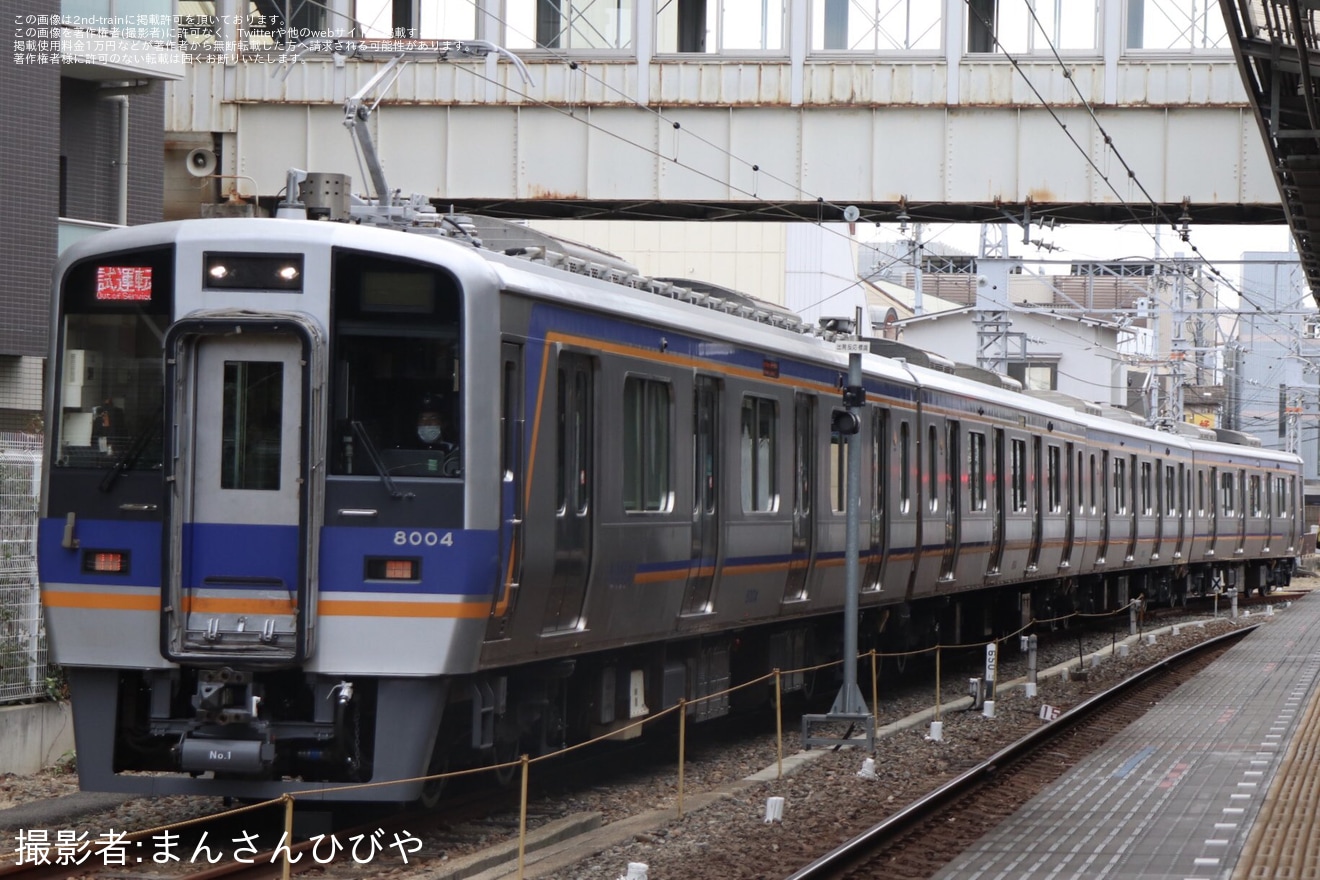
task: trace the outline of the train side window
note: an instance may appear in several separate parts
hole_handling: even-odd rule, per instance
[[[1206,516],[1206,474],[1204,470],[1198,470],[1196,475],[1197,479],[1196,496],[1196,516],[1201,517]]]
[[[847,480],[849,447],[848,436],[841,434],[837,431],[832,431],[830,438],[830,454],[829,465],[830,471],[831,505],[834,513],[844,513],[847,509]]]
[[[900,453],[899,470],[899,508],[901,513],[909,514],[911,505],[911,476],[912,466],[910,429],[908,421],[900,422],[899,438]]]
[[[970,500],[970,509],[978,511],[987,509],[987,489],[985,451],[986,447],[986,438],[983,432],[970,432],[968,448],[968,468]]]
[[[1151,463],[1143,461],[1140,465],[1140,509],[1143,516],[1149,516],[1153,513],[1152,488],[1152,472]]]
[[[939,466],[939,450],[938,431],[936,427],[931,425],[928,432],[928,459],[927,472],[928,506],[931,513],[937,512],[938,508],[940,471]]]
[[[1085,485],[1084,487],[1085,474],[1084,470],[1085,456],[1084,452],[1078,451],[1076,455],[1076,512],[1079,517],[1085,514],[1084,493]]]
[[[1052,513],[1059,513],[1062,509],[1062,472],[1060,447],[1050,445],[1047,449],[1047,470],[1048,510]]]
[[[745,396],[741,411],[741,436],[742,498],[744,512],[777,510],[778,498],[775,471],[777,462],[776,447],[778,428],[778,403],[771,399]]]
[[[1248,494],[1250,515],[1254,517],[1260,517],[1263,512],[1262,496],[1260,479],[1259,475],[1252,475],[1248,478]]]
[[[1089,463],[1089,486],[1090,508],[1090,514],[1095,515],[1097,511],[1096,498],[1097,500],[1097,463],[1095,454],[1091,453]]]
[[[631,376],[624,383],[623,467],[623,506],[627,512],[656,512],[669,510],[672,505],[672,488],[670,482],[670,471],[672,395],[668,383]]]
[[[1127,513],[1126,482],[1126,461],[1121,457],[1116,456],[1113,461],[1114,505],[1114,512],[1117,516]]]
[[[1012,495],[1011,500],[1011,510],[1015,512],[1024,512],[1028,509],[1027,494],[1027,483],[1028,479],[1025,441],[1014,439],[1011,443],[1010,481]]]
[[[1221,488],[1220,493],[1221,511],[1224,516],[1232,516],[1234,511],[1234,474],[1230,471],[1225,471],[1221,476]]]
[[[1177,496],[1177,483],[1174,465],[1165,465],[1164,493],[1164,508],[1167,515],[1176,515],[1178,511]]]

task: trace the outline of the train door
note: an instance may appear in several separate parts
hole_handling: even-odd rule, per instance
[[[872,419],[871,470],[873,478],[870,521],[869,548],[862,586],[862,591],[880,591],[883,585],[884,564],[889,551],[889,532],[886,511],[888,502],[890,445],[889,430],[889,409],[875,408]]]
[[[1153,482],[1153,501],[1155,525],[1154,538],[1151,557],[1152,561],[1160,559],[1163,548],[1166,500],[1171,497],[1164,483],[1165,477],[1165,465],[1162,459],[1156,459],[1154,463],[1151,478]]]
[[[524,429],[523,400],[523,346],[505,342],[502,346],[500,463],[501,473],[500,559],[504,562],[500,582],[493,598],[491,618],[488,624],[487,640],[504,638],[506,626],[516,602],[522,579],[522,566],[524,547],[524,455],[522,438]]]
[[[1235,549],[1235,555],[1240,556],[1244,554],[1246,541],[1248,512],[1250,501],[1247,490],[1247,478],[1245,470],[1239,469],[1236,477],[1237,496],[1240,501],[1235,509],[1237,521],[1237,543]]]
[[[1136,558],[1136,550],[1138,542],[1139,509],[1138,498],[1138,475],[1137,458],[1134,453],[1128,457],[1127,479],[1130,484],[1125,487],[1127,491],[1127,498],[1131,500],[1128,506],[1128,516],[1129,540],[1127,550],[1125,555],[1126,561],[1131,562]]]
[[[1100,518],[1099,527],[1099,546],[1097,558],[1097,564],[1104,564],[1109,552],[1111,500],[1109,491],[1110,467],[1110,455],[1108,451],[1102,451],[1099,475]],[[1092,495],[1093,505],[1095,498],[1095,489],[1093,486]]]
[[[960,523],[961,509],[960,497],[962,482],[962,465],[960,436],[961,422],[950,419],[946,424],[947,437],[946,448],[946,465],[945,546],[940,568],[939,578],[943,581],[954,580],[960,547],[961,527]]]
[[[993,466],[993,512],[990,560],[988,566],[988,574],[997,575],[1001,569],[1004,549],[1006,525],[1005,521],[1007,500],[1006,493],[1006,455],[1005,436],[1002,428],[994,428]]]
[[[594,359],[582,354],[561,351],[558,359],[557,390],[556,499],[554,560],[543,632],[571,631],[580,628],[592,557],[594,469],[593,419],[594,399]]]
[[[1065,497],[1063,501],[1065,513],[1064,530],[1064,541],[1060,564],[1060,568],[1070,568],[1075,544],[1076,524],[1076,514],[1082,502],[1081,476],[1082,472],[1082,453],[1076,453],[1073,442],[1067,442],[1064,449],[1064,466],[1067,472],[1063,477],[1065,481]]]
[[[721,487],[719,429],[721,423],[720,390],[718,380],[708,376],[696,376],[693,400],[693,503],[691,539],[691,557],[682,613],[689,615],[709,613],[713,609],[711,600],[719,567],[719,492]]]
[[[1209,496],[1207,508],[1209,512],[1208,535],[1208,543],[1209,549],[1207,555],[1212,556],[1216,555],[1218,549],[1220,496],[1221,488],[1219,482],[1219,471],[1217,467],[1211,467],[1209,479]]]
[[[813,500],[816,470],[815,413],[815,396],[797,393],[795,400],[794,439],[794,502],[790,570],[785,589],[784,602],[805,599],[809,573],[814,563],[816,523]]]
[[[1032,514],[1031,541],[1026,571],[1033,572],[1039,569],[1042,539],[1044,507],[1043,498],[1043,484],[1047,478],[1043,465],[1042,438],[1037,435],[1032,437],[1031,482],[1030,502],[1033,508]],[[1055,479],[1055,474],[1048,474],[1049,479]]]
[[[169,551],[163,618],[164,653],[172,659],[256,657],[266,660],[293,660],[311,654],[315,603],[316,530],[309,522],[308,443],[321,432],[305,429],[304,406],[307,396],[308,332],[268,323],[241,333],[219,333],[199,322],[177,326],[166,339],[170,365],[167,387],[177,389],[169,403],[174,447],[169,457],[175,487],[166,516]]]
[[[1189,483],[1190,473],[1185,464],[1180,462],[1177,467],[1177,477],[1178,493],[1176,506],[1177,518],[1177,532],[1176,545],[1173,556],[1175,560],[1183,558],[1186,538],[1186,527],[1191,515],[1191,506],[1189,502],[1190,487]]]

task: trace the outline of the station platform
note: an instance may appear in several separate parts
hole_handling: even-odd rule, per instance
[[[1250,878],[1320,878],[1320,704],[1320,595],[1313,593],[1293,602],[1131,725],[934,876],[946,880],[1009,878],[1115,878],[1119,880]]]

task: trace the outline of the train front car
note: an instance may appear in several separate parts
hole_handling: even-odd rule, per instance
[[[51,392],[47,412],[49,454],[40,537],[41,580],[55,660],[69,672],[81,782],[89,790],[268,797],[295,790],[340,800],[411,800],[423,793],[420,782],[343,791],[354,783],[413,778],[425,774],[450,675],[474,669],[497,575],[499,469],[492,443],[470,443],[472,421],[493,421],[496,402],[464,391],[465,376],[499,375],[498,346],[472,345],[472,325],[494,326],[497,299],[492,272],[462,246],[350,225],[274,220],[220,220],[173,223],[108,233],[69,251],[57,277]],[[483,475],[489,503],[469,515],[466,487]]]

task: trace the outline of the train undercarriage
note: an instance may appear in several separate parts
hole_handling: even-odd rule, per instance
[[[87,789],[211,793],[247,798],[272,797],[303,784],[316,796],[349,800],[435,801],[442,786],[416,781],[378,789],[338,792],[328,790],[388,779],[410,779],[469,767],[496,765],[500,781],[512,779],[520,754],[543,755],[596,736],[625,739],[640,735],[645,720],[685,700],[688,723],[700,723],[773,702],[774,683],[738,688],[779,668],[779,691],[802,702],[835,693],[839,666],[815,673],[801,671],[839,659],[844,639],[838,614],[541,662],[455,678],[338,677],[306,674],[298,670],[180,667],[167,670],[70,669],[71,685],[80,700],[76,723],[103,730],[113,718],[113,742],[90,751],[81,744],[109,740],[104,735],[80,737],[79,767]],[[1066,626],[1072,615],[1113,613],[1139,597],[1151,606],[1184,604],[1189,598],[1233,590],[1264,595],[1291,583],[1292,559],[1224,565],[1171,567],[1127,574],[1062,579],[865,608],[859,617],[859,652],[878,652],[885,675],[935,646],[971,646],[1015,634],[1033,620],[1044,626]]]

